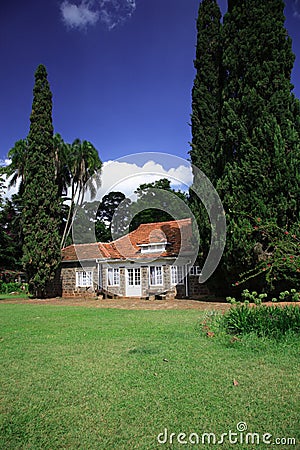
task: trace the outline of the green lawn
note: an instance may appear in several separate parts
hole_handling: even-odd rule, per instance
[[[106,450],[110,449],[205,448],[220,447],[216,445],[201,445],[202,432],[215,433],[218,440],[223,432],[236,431],[237,422],[246,422],[249,432],[273,434],[272,438],[295,437],[297,444],[293,446],[248,445],[244,443],[231,445],[225,440],[224,449],[280,448],[300,448],[299,419],[300,414],[299,387],[299,345],[296,340],[278,344],[253,342],[228,344],[215,338],[208,338],[200,334],[198,323],[202,313],[198,311],[131,311],[90,308],[0,304],[0,358],[1,366],[0,407],[0,449],[89,449]],[[184,432],[194,443],[196,432],[200,439],[199,445],[173,443],[159,444],[156,436],[166,428],[170,434]],[[233,379],[238,380],[238,386],[233,386]],[[245,432],[239,438],[245,439]]]
[[[0,293],[0,301],[2,300],[13,299],[17,298],[24,299],[28,298],[28,295],[24,293],[18,294],[6,294]]]

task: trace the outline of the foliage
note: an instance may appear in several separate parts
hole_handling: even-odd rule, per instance
[[[192,109],[191,122],[192,138],[190,154],[194,178],[192,187],[189,193],[189,201],[191,209],[197,221],[199,231],[200,245],[199,263],[203,264],[209,251],[211,228],[206,210],[193,188],[200,186],[204,191],[203,180],[199,180],[198,174],[194,167],[199,168],[215,186],[221,168],[217,168],[221,161],[216,154],[216,147],[218,143],[219,128],[221,105],[221,90],[222,76],[221,57],[222,53],[221,40],[221,12],[216,0],[204,0],[200,3],[197,22],[197,37],[196,56],[194,63],[196,74],[192,91]]]
[[[261,293],[259,294],[255,291],[251,292],[250,293],[248,289],[246,289],[241,293],[242,300],[245,304],[252,303],[257,304],[255,305],[261,304],[263,300],[267,298],[267,294],[265,293]],[[233,297],[226,297],[226,300],[232,304],[236,304],[237,302],[235,298]]]
[[[284,228],[279,227],[273,220],[263,222],[260,218],[250,220],[243,230],[250,242],[254,242],[254,246],[251,255],[255,264],[253,268],[245,272],[240,274],[239,280],[233,284],[238,287],[246,283],[253,278],[259,279],[259,285],[269,292],[275,292],[275,294],[288,285],[293,286],[300,290],[300,280],[299,276],[300,270],[300,245],[299,226],[292,226],[289,232]]]
[[[300,105],[292,93],[293,88],[290,79],[294,61],[290,40],[284,27],[284,3],[280,0],[265,2],[231,0],[221,28],[221,102],[219,118],[215,123],[201,122],[193,128],[193,139],[196,143],[199,133],[216,136],[214,142],[206,148],[194,146],[191,151],[192,161],[202,170],[211,165],[212,181],[216,186],[226,212],[227,228],[227,242],[222,261],[211,281],[212,287],[228,285],[226,291],[230,293],[232,285],[237,286],[244,281],[246,288],[277,292],[299,285],[299,206],[300,176],[299,172],[300,158]],[[207,59],[208,52],[203,52],[202,58],[198,59],[197,74],[200,78],[208,64]],[[209,25],[198,30],[198,38],[204,43],[209,29],[213,29],[214,20],[211,13]],[[209,241],[209,227],[203,225],[201,230],[204,252]],[[212,8],[212,2],[204,2],[199,11],[199,24],[203,19],[204,6]],[[193,92],[199,104],[204,102],[195,87]],[[215,90],[214,103],[219,106],[220,93]],[[206,88],[206,81],[201,80],[202,91]],[[201,46],[196,50],[201,52]]]
[[[52,111],[52,96],[47,78],[46,67],[39,65],[35,74],[35,83],[33,93],[33,100],[28,139],[28,146],[24,174],[25,184],[22,199],[23,206],[22,213],[22,229],[24,238],[23,245],[23,261],[29,283],[29,292],[36,296],[44,296],[47,284],[53,277],[60,261],[59,231],[61,206],[55,181],[54,151],[53,138]]]
[[[111,234],[110,229],[109,227],[105,225],[105,223],[99,220],[95,223],[95,233],[96,241],[99,242],[109,242],[113,239],[111,239]]]
[[[97,217],[99,219],[106,222],[111,223],[115,211],[123,200],[127,197],[121,192],[119,192],[111,191],[101,199],[98,210]]]
[[[132,203],[131,208],[132,219],[130,225],[130,231],[135,230],[141,223],[147,223],[162,222],[177,219],[185,218],[189,216],[189,210],[185,206],[187,203],[187,197],[185,193],[180,191],[176,191],[171,188],[170,180],[164,178],[157,181],[150,183],[141,184],[134,193],[137,195],[137,201]]]
[[[56,181],[58,188],[58,197],[67,196],[68,188],[70,186],[71,182],[70,162],[71,156],[71,145],[65,142],[62,137],[59,133],[55,133],[53,137],[54,151],[55,173]]]
[[[6,199],[4,202],[1,195],[4,183],[3,179],[0,176],[0,269],[12,269],[17,268],[20,264],[20,245],[18,233],[18,225],[16,219],[16,213],[11,201]]]
[[[55,135],[55,140],[56,144],[55,148],[56,154],[56,168],[58,185],[61,192],[66,191],[70,187],[70,198],[68,198],[67,215],[61,240],[61,248],[65,246],[66,242],[71,230],[77,209],[77,205],[81,206],[84,202],[86,193],[90,195],[92,201],[95,197],[97,189],[100,185],[100,177],[102,164],[97,150],[89,141],[76,139],[72,144],[65,144],[62,140],[59,135]]]
[[[19,207],[19,199],[18,195],[14,195],[11,199],[6,198],[4,203],[0,212],[0,226],[2,230],[6,235],[6,243],[4,247],[4,250],[6,254],[6,257],[2,256],[1,260],[3,268],[10,269],[20,270],[22,266],[21,259],[22,261],[22,242],[21,219],[21,215]]]
[[[295,302],[300,301],[300,292],[298,292],[294,289],[289,290],[291,291],[284,291],[279,294],[279,298],[278,299],[274,297],[272,299],[273,303],[274,302],[280,301],[280,302],[284,301],[288,301]]]
[[[113,219],[109,227],[109,231],[112,239],[118,238],[128,233],[133,214],[132,211],[132,207],[134,207],[134,203],[130,199],[130,198],[125,197],[118,206],[113,215]]]
[[[4,180],[0,172],[0,207],[2,207],[3,200],[2,196],[3,194],[4,184]]]
[[[300,179],[297,170],[299,162],[299,102],[294,99],[290,79],[294,58],[291,49],[291,42],[284,27],[283,2],[274,0],[272,6],[263,2],[258,3],[254,1],[241,6],[234,2],[224,19],[223,36],[223,63],[226,74],[223,92],[224,103],[222,108],[220,141],[222,154],[226,162],[224,172],[217,185],[227,213],[228,235],[224,266],[228,281],[235,282],[245,274],[249,287],[258,286],[269,291],[275,288],[290,287],[295,283],[295,268],[282,263],[285,253],[292,244],[285,239],[284,232],[292,234],[299,226],[299,205],[297,199],[300,187]],[[257,217],[263,226],[258,223],[253,223],[252,217]],[[238,42],[234,37],[236,32],[240,37]],[[257,254],[257,249],[262,251],[261,255]]]
[[[92,199],[95,196],[96,190],[100,183],[100,172],[102,165],[97,151],[91,143],[85,140],[81,141],[76,138],[72,144],[65,143],[60,134],[56,133],[53,137],[53,144],[54,148],[52,154],[55,171],[53,175],[57,188],[57,199],[63,198],[64,202],[61,206],[60,216],[60,222],[61,246],[65,246],[67,242],[72,243],[69,237],[76,209],[75,203],[82,204],[85,194],[89,193]],[[1,169],[3,173],[10,177],[9,187],[15,186],[18,180],[20,181],[18,193],[18,202],[22,207],[22,196],[25,184],[25,165],[28,155],[28,138],[17,141],[7,156],[11,159],[11,164]],[[68,198],[68,189],[70,193],[70,198]]]
[[[268,294],[264,293],[260,293],[259,295],[257,291],[250,292],[247,288],[241,294],[241,301],[237,301],[235,297],[226,297],[226,300],[232,304],[241,303],[241,302],[246,304],[251,303],[255,303],[253,304],[260,305],[264,300],[267,300]],[[271,301],[275,303],[278,301],[282,302],[287,301],[295,302],[300,301],[300,293],[296,289],[292,289],[289,291],[284,291],[280,292],[278,297],[272,297]]]
[[[112,222],[114,217],[114,228],[113,232],[118,236],[122,235],[125,230],[126,233],[127,226],[128,212],[131,202],[129,198],[128,200],[122,192],[118,192],[112,191],[103,197],[99,205],[96,218],[95,230],[96,236],[97,241],[102,242],[107,242],[112,240],[111,232]]]
[[[285,305],[284,307],[263,305],[251,306],[247,304],[238,304],[232,306],[230,310],[224,314],[221,320],[221,323],[227,333],[237,335],[244,334],[255,333],[259,336],[267,336],[277,338],[279,338],[289,332],[300,333],[300,309],[298,305]]]
[[[0,280],[0,293],[4,294],[17,293],[23,293],[27,291],[27,285],[23,283],[15,282],[10,282],[6,283]]]
[[[80,209],[78,209],[75,217],[76,241],[82,243],[94,242],[95,238],[99,242],[107,242],[118,238],[131,231],[135,230],[140,224],[145,223],[161,222],[181,218],[185,218],[189,216],[189,210],[186,205],[187,201],[187,197],[185,193],[171,188],[169,179],[162,179],[157,181],[140,185],[135,192],[138,200],[132,201],[120,192],[111,192],[103,197],[98,207],[96,202],[86,202],[82,204]]]
[[[197,36],[196,57],[194,61],[194,66],[196,70],[196,74],[192,91],[192,114],[191,118],[192,134],[192,140],[190,154],[192,164],[200,168],[210,180],[213,184],[217,175],[215,168],[216,164],[215,155],[213,151],[217,143],[218,136],[221,105],[221,86],[222,80],[221,55],[222,51],[221,44],[221,13],[216,0],[204,0],[200,3],[197,24]]]
[[[18,190],[18,194],[21,198],[24,190],[25,176],[25,165],[28,149],[28,144],[27,139],[21,139],[15,143],[14,147],[10,149],[8,153],[8,157],[11,161],[10,164],[2,168],[2,172],[6,174],[7,178],[10,178],[8,185],[8,189],[16,185],[18,181],[20,182]]]

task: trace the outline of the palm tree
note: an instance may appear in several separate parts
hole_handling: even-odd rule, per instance
[[[89,192],[92,201],[95,197],[97,189],[100,185],[100,179],[102,163],[96,149],[89,141],[77,139],[71,144],[64,142],[60,134],[56,133],[53,138],[55,166],[56,168],[56,180],[58,187],[58,193],[59,197],[64,197],[66,209],[66,221],[62,233],[61,248],[65,245],[66,240],[70,233],[75,213],[75,204],[82,205],[86,193]],[[25,177],[25,162],[27,154],[27,139],[21,139],[15,143],[14,147],[9,151],[8,156],[12,161],[8,166],[1,168],[1,172],[10,178],[8,188],[15,186],[19,178],[20,180],[18,195],[21,200],[24,191]],[[69,189],[70,196],[67,195]]]
[[[75,201],[78,206],[82,205],[84,198],[84,196],[88,190],[92,201],[95,197],[97,189],[100,185],[100,179],[102,164],[97,151],[93,145],[88,140],[80,141],[79,139],[75,139],[73,143],[67,148],[66,161],[70,176],[70,181],[69,186],[71,191],[69,200],[70,202],[68,214],[61,242],[61,248],[65,245],[66,240],[71,230],[76,211],[75,206]]]
[[[2,197],[2,193],[4,192],[2,192],[4,188],[4,180],[2,176],[1,175],[0,173],[0,211],[1,209],[3,200]]]
[[[8,188],[15,186],[19,178],[20,179],[20,183],[19,187],[18,194],[21,197],[24,191],[25,175],[25,163],[27,154],[27,150],[28,146],[27,143],[27,139],[21,139],[15,143],[14,147],[9,150],[8,157],[12,162],[7,166],[2,168],[1,172],[7,176],[7,178],[10,178],[8,185]]]
[[[71,183],[71,175],[69,167],[69,160],[71,152],[70,147],[72,146],[66,142],[65,143],[60,134],[56,133],[53,137],[54,149],[54,153],[56,173],[56,180],[58,187],[58,194],[60,198],[64,195],[67,195],[67,190]]]

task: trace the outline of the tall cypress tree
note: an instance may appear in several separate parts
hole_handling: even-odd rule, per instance
[[[221,89],[222,79],[221,56],[221,13],[216,0],[203,0],[199,7],[197,23],[197,37],[196,56],[194,63],[196,74],[192,91],[192,113],[191,118],[192,138],[190,154],[192,165],[199,168],[209,179],[214,185],[218,177],[218,164],[217,151],[221,103]],[[200,258],[203,262],[208,252],[210,240],[210,226],[207,213],[198,195],[191,188],[189,201],[198,224],[202,254]],[[203,185],[203,179],[199,177],[197,171],[193,170],[194,174],[194,187],[201,185],[203,192],[207,190]]]
[[[190,154],[192,164],[200,168],[213,183],[217,179],[216,166],[216,149],[219,127],[221,99],[221,44],[220,40],[221,24],[220,25],[221,13],[216,0],[204,0],[200,3],[197,24],[197,36],[196,57],[194,61],[194,66],[196,70],[196,74],[192,91],[192,114],[191,118],[192,134],[192,140]]]
[[[37,296],[45,296],[47,283],[53,278],[60,259],[60,238],[59,233],[61,205],[58,195],[58,188],[55,182],[54,150],[52,116],[52,96],[47,78],[46,67],[39,65],[35,74],[35,83],[33,91],[33,100],[28,139],[28,150],[25,164],[22,220],[24,241],[23,250],[23,261],[29,280],[29,288],[31,293]]]
[[[255,274],[255,267],[260,267],[262,276],[249,280],[249,287],[261,287],[267,289],[264,271],[269,274],[269,282],[287,287],[286,274],[274,271],[274,257],[278,246],[272,240],[278,243],[285,233],[293,232],[299,219],[300,159],[299,145],[300,115],[299,103],[294,97],[290,79],[294,61],[294,56],[291,49],[291,41],[284,26],[284,2],[280,0],[271,0],[267,2],[252,0],[229,0],[228,11],[224,18],[222,43],[223,49],[224,83],[222,97],[223,102],[221,117],[220,149],[219,158],[224,162],[224,171],[217,184],[227,215],[228,229],[226,250],[223,260],[223,271],[229,283],[238,283],[239,276],[244,273]],[[273,237],[266,231],[272,225]],[[260,231],[262,222],[265,226]],[[290,270],[296,270],[296,266]]]
[[[294,58],[291,48],[291,41],[284,26],[284,1],[272,0],[265,2],[254,0],[228,0],[228,10],[221,27],[218,6],[214,0],[203,0],[200,5],[197,26],[198,31],[195,67],[197,71],[192,94],[192,149],[190,153],[192,163],[206,173],[219,192],[225,209],[228,227],[226,248],[221,264],[212,281],[214,288],[220,280],[223,292],[233,284],[239,285],[239,280],[249,280],[245,287],[270,289],[296,286],[299,273],[299,250],[297,233],[299,229],[300,155],[300,111],[299,102],[292,93],[291,74]],[[193,211],[198,221],[204,260],[209,244],[209,224],[200,202],[191,190],[190,200]],[[198,183],[194,172],[194,184]]]

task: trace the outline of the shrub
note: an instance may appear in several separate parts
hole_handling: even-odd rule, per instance
[[[243,232],[247,234],[249,240],[256,243],[252,251],[253,255],[253,267],[244,273],[240,274],[239,279],[233,285],[239,288],[241,284],[248,283],[248,286],[260,284],[268,293],[278,292],[285,287],[296,287],[299,291],[300,253],[300,249],[299,222],[296,222],[287,229],[279,227],[275,220],[264,220],[259,217],[251,217],[249,223],[244,222]]]
[[[300,333],[300,308],[296,305],[287,305],[283,307],[260,305],[254,306],[250,306],[247,304],[237,304],[222,316],[221,325],[225,330],[228,333],[232,335],[240,335],[254,333],[261,337],[264,336],[278,338],[284,335],[288,332]]]
[[[0,281],[0,293],[4,294],[8,294],[14,292],[19,292],[17,293],[24,292],[24,286],[22,283],[14,282],[10,282],[6,283],[2,281]]]
[[[264,299],[267,299],[268,295],[265,293],[258,294],[256,291],[249,292],[246,288],[241,294],[241,301],[246,304],[251,303],[255,303],[256,305],[260,305]],[[292,289],[289,291],[287,290],[280,293],[278,298],[274,297],[272,298],[272,302],[283,301],[290,301],[295,302],[300,301],[300,293],[295,290],[297,289]],[[235,297],[226,297],[226,300],[232,304],[240,303],[238,302]]]

